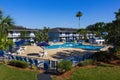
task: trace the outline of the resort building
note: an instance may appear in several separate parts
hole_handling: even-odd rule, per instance
[[[79,29],[69,28],[54,28],[50,29],[49,33],[49,37],[50,41],[56,41],[58,42],[61,41],[59,42],[64,41],[71,41],[78,40],[80,36],[81,35],[77,34],[77,30]]]
[[[86,36],[87,40],[88,39],[92,38],[96,36],[96,34],[91,33],[87,33]]]
[[[89,39],[89,43],[94,44],[102,44],[100,45],[105,44],[105,39],[104,39],[101,37],[94,37]]]
[[[77,30],[79,29],[71,28],[54,28],[50,29],[50,30],[48,34],[49,38],[50,41],[55,42],[65,42],[74,41],[78,41],[78,42],[83,39],[84,39],[84,36],[77,33]],[[14,42],[18,42],[22,40],[23,39],[26,41],[35,41],[35,36],[34,32],[39,30],[37,29],[31,29],[20,26],[16,26],[8,30],[8,38],[13,40]],[[86,34],[86,36],[90,43],[97,44],[104,44],[105,42],[105,40],[99,37],[96,37],[96,34],[93,34],[89,32]],[[41,31],[40,29],[39,31]]]
[[[92,38],[96,36],[96,34],[91,31],[87,31],[86,36],[87,40],[88,39]]]
[[[27,40],[29,40],[34,41],[35,37],[35,36],[34,32],[37,30],[25,28],[21,26],[16,26],[8,30],[8,38],[14,40],[12,41],[16,42],[20,41],[23,37]]]
[[[89,43],[94,44],[102,44],[100,45],[105,44],[105,39],[104,39],[100,36],[98,36],[95,34],[89,31],[86,35],[86,36],[89,41]],[[102,34],[103,36],[109,34],[106,32],[102,32]]]

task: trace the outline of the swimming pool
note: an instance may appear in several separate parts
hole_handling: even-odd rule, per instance
[[[45,49],[52,49],[65,48],[78,48],[88,50],[99,50],[105,46],[97,46],[89,45],[85,45],[74,43],[65,43],[63,44],[59,44],[55,45],[45,46]]]

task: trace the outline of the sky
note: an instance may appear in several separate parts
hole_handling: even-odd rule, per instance
[[[43,29],[44,26],[52,28],[59,27],[68,28],[85,28],[89,25],[94,24],[97,22],[106,22],[104,23],[110,22],[113,20],[115,20],[115,16],[114,12],[117,12],[120,7],[120,0],[0,0],[0,10],[1,8],[5,16],[10,15],[13,19],[15,23],[15,25],[22,26],[29,28],[38,29]],[[81,11],[83,15],[81,16],[80,21],[80,27],[78,25],[79,20],[78,19],[76,16],[76,13],[79,11]]]

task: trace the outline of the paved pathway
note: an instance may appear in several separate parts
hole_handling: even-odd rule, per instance
[[[51,74],[41,73],[39,74],[38,75],[38,80],[52,80],[51,76],[49,75]]]

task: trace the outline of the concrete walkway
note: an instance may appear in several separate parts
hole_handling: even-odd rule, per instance
[[[38,80],[52,80],[51,76],[49,75],[51,74],[41,73],[39,74],[38,75]]]

